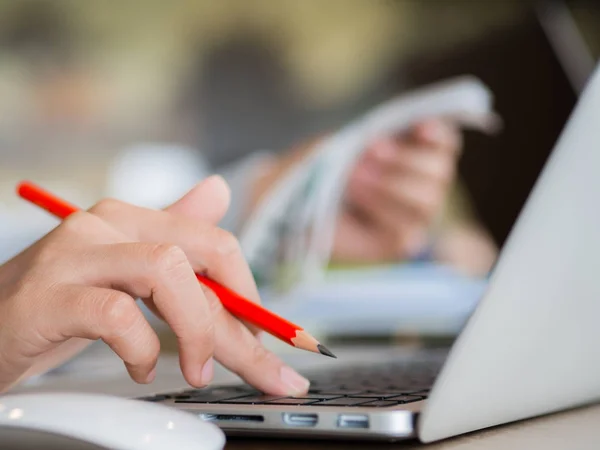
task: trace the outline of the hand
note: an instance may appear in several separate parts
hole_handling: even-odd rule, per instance
[[[457,159],[461,148],[461,139],[458,130],[441,121],[428,121],[416,125],[406,136],[384,137],[372,143],[362,155],[348,182],[344,206],[338,220],[332,260],[347,262],[376,262],[391,261],[408,258],[422,250],[427,241],[427,234],[430,226],[443,207],[447,194],[455,176]]]
[[[181,369],[188,384],[197,387],[208,385],[213,375],[213,357],[260,390],[271,394],[292,395],[307,392],[308,382],[263,347],[250,330],[226,311],[213,293],[198,283],[194,273],[205,271],[214,279],[245,296],[258,302],[259,296],[250,271],[233,236],[215,226],[227,209],[229,202],[229,189],[219,177],[210,177],[165,211],[154,211],[111,200],[102,201],[88,211],[74,214],[46,236],[0,268],[0,392],[5,391],[23,378],[47,370],[72,356],[92,340],[103,339],[123,361],[132,379],[142,384],[153,381],[159,350],[159,340],[133,299],[140,298],[173,329],[178,341]]]

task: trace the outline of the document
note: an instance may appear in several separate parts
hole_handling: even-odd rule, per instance
[[[500,120],[493,110],[493,96],[489,89],[475,77],[465,76],[421,88],[386,102],[351,123],[320,143],[313,153],[272,187],[248,221],[240,236],[243,251],[251,266],[259,286],[267,286],[285,292],[300,284],[313,284],[322,280],[329,262],[335,229],[335,222],[348,178],[358,158],[370,141],[382,135],[396,134],[405,131],[416,122],[431,118],[443,118],[461,127],[473,129],[486,133],[496,132],[500,126]]]

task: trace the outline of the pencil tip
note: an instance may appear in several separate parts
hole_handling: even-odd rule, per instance
[[[328,348],[321,344],[318,344],[317,347],[320,353],[327,356],[334,358],[337,358]]]

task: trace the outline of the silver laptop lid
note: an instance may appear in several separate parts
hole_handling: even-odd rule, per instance
[[[488,291],[454,346],[419,421],[420,438],[426,442],[567,408],[600,399],[600,69],[596,69],[533,190],[504,248],[493,273]]]

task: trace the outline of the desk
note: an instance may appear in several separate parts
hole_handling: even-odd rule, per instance
[[[571,450],[600,448],[600,404],[573,410],[485,430],[449,440],[424,446],[416,441],[393,443],[318,441],[301,441],[266,439],[229,438],[225,450],[262,450],[279,449],[302,450],[318,450],[322,449],[335,450],[349,449],[354,450],[363,449],[367,450],[408,449],[423,448],[429,450],[471,450],[501,450],[517,448],[538,448],[546,450],[563,449],[567,448]],[[19,387],[18,391],[41,391],[66,389],[85,392],[106,392],[118,395],[141,395],[152,392],[179,388],[185,385],[178,368],[177,358],[173,354],[162,357],[158,366],[156,383],[150,386],[141,386],[129,381],[119,360],[109,354],[101,362],[103,367],[110,368],[112,363],[118,374],[105,376],[102,380],[88,379],[66,374],[32,385]],[[296,358],[287,356],[284,358],[297,367],[319,366],[336,362],[294,352]],[[368,349],[349,352],[339,352],[340,359],[349,359],[353,354],[363,359],[368,356],[377,359],[391,350],[383,349],[376,351]],[[226,383],[237,381],[235,377],[219,368],[216,373],[217,382]],[[95,361],[99,360],[98,355],[91,355]]]

